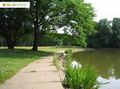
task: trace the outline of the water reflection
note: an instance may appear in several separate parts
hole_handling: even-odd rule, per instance
[[[74,53],[73,56],[74,60],[80,63],[82,66],[87,65],[91,66],[95,66],[95,67],[98,71],[100,75],[103,80],[110,80],[108,81],[113,82],[113,80],[118,81],[119,81],[119,84],[120,84],[120,80],[119,80],[120,78],[120,50],[118,49],[104,49],[100,50],[97,50],[87,51]],[[119,86],[119,88],[113,88],[116,89],[120,89],[120,85]],[[109,89],[114,89],[112,88],[106,88]],[[110,85],[109,83],[108,85]]]

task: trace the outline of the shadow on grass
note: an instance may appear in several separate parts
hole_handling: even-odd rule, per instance
[[[18,49],[12,50],[4,49],[0,49],[0,58],[5,58],[3,59],[12,58],[17,58],[15,59],[21,58],[19,59],[24,58],[39,57],[37,58],[44,56],[50,55],[51,54],[55,52],[40,51],[35,51],[24,49]]]

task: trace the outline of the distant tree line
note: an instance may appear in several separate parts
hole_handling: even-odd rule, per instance
[[[95,31],[90,37],[89,34],[86,38],[87,47],[102,48],[120,48],[120,18],[113,18],[113,20],[111,21],[106,20],[108,19],[102,19],[98,22],[94,22],[94,27]],[[84,47],[77,41],[80,39],[75,39],[77,38],[73,36],[68,34],[63,33],[63,34],[58,33],[54,32],[47,32],[45,36],[44,34],[44,38],[41,39],[41,41],[38,41],[38,45],[47,46],[56,46],[54,45],[63,46],[79,46]],[[30,42],[31,44],[29,45],[32,45],[32,41],[31,43],[32,38],[28,41],[23,40],[23,42],[18,42],[21,43],[25,43],[23,44],[27,46]]]
[[[79,45],[81,44],[76,42],[78,42],[76,38],[75,40],[76,37],[74,37],[71,35],[63,33],[51,32],[47,32],[42,39],[38,41],[38,45],[41,46],[57,46],[55,45],[62,46],[81,46],[83,45]],[[17,43],[16,46],[32,46],[33,44],[33,39],[34,41],[32,34],[28,34],[30,35],[26,35],[21,38]],[[5,43],[4,41],[4,45],[7,45]],[[29,36],[29,40],[28,38]]]
[[[108,48],[113,47],[120,48],[120,18],[114,18],[113,21],[109,21],[106,19],[102,19],[98,22],[94,22],[94,26],[95,32],[90,36],[88,35],[86,39],[87,43],[87,47],[102,48],[106,48],[104,47]],[[82,46],[79,42],[78,44],[78,39],[75,39],[77,38],[69,34],[65,33],[57,33],[56,31],[50,32],[52,31],[48,31],[41,40],[38,41],[38,45],[41,46],[57,46],[55,45],[62,46],[81,46],[82,48]],[[16,46],[32,46],[33,44],[33,39],[34,41],[33,34],[34,33],[30,33],[25,35],[20,39],[18,40]],[[5,38],[0,37],[0,43],[1,43],[0,45],[3,46],[7,46],[7,44],[5,40],[3,39]]]
[[[113,18],[113,20],[111,21],[106,20],[108,19],[102,19],[98,22],[99,23],[95,22],[95,27],[93,28],[97,31],[96,32],[94,35],[90,36],[88,36],[87,43],[88,43],[88,47],[102,48],[103,47],[109,48],[110,47],[115,47],[120,48],[120,18]]]
[[[62,46],[78,46],[76,45],[81,46],[79,45],[81,44],[77,43],[77,39],[76,41],[72,35],[71,35],[60,33],[50,33],[48,34],[43,38],[41,42],[39,42],[39,45],[46,46],[57,46],[55,45]]]

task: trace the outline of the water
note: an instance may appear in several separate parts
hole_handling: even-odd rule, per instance
[[[104,82],[111,82],[100,87],[102,88],[99,89],[120,89],[120,49],[100,49],[98,50],[93,50],[89,51],[77,52],[73,54],[73,56],[74,60],[81,64],[81,66],[87,65],[91,66],[95,66],[96,70],[97,69],[100,76],[99,76],[98,80]]]

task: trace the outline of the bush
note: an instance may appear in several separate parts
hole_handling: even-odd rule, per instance
[[[100,83],[97,81],[98,75],[96,71],[93,67],[83,67],[85,68],[75,67],[73,69],[73,65],[72,67],[71,62],[70,62],[66,65],[65,70],[65,74],[64,85],[70,89],[97,89],[103,84],[101,83]]]
[[[64,51],[66,52],[64,53],[68,54],[72,53],[72,49],[69,49]]]

